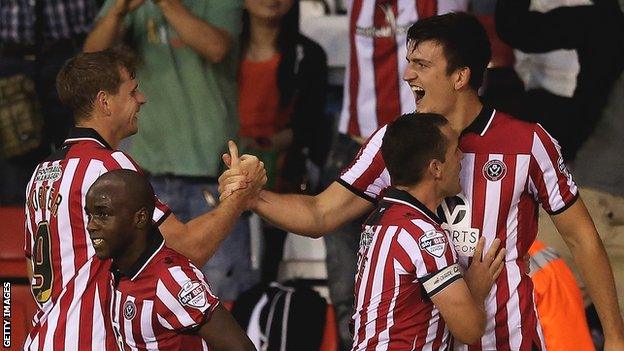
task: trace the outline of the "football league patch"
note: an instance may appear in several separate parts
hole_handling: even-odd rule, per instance
[[[419,239],[418,244],[420,249],[435,257],[440,258],[444,255],[446,248],[446,237],[444,233],[435,230],[431,230],[423,234]]]
[[[184,306],[189,306],[194,308],[201,309],[207,305],[208,301],[207,297],[207,293],[205,285],[198,281],[187,281],[183,286],[181,290],[178,294],[178,299],[180,303]]]

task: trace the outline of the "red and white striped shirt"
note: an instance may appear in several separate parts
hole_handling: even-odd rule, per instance
[[[157,230],[149,239],[146,250],[135,264],[126,272],[119,271],[113,264],[110,282],[111,294],[110,315],[119,350],[208,350],[208,346],[202,338],[194,332],[206,322],[220,302],[211,292],[201,272],[187,258],[164,245],[164,240]]]
[[[355,289],[354,338],[352,350],[445,350],[449,342],[449,331],[438,310],[430,298],[461,277],[456,254],[447,233],[440,226],[441,220],[409,193],[390,187],[376,209],[365,222],[361,236]]]
[[[533,303],[531,279],[527,275],[523,257],[528,251],[537,233],[537,207],[539,203],[550,214],[560,213],[573,204],[578,196],[578,190],[563,161],[558,143],[538,124],[524,122],[484,107],[481,113],[460,137],[460,148],[463,152],[461,177],[462,193],[455,197],[446,199],[437,211],[444,222],[443,227],[452,238],[462,266],[467,267],[480,236],[486,237],[486,250],[497,236],[506,250],[506,265],[486,301],[488,319],[485,335],[477,346],[455,345],[455,350],[530,350],[532,341],[543,348],[543,338]],[[362,148],[353,163],[343,173],[339,182],[366,199],[374,200],[383,189],[390,185],[390,179],[380,152],[380,148],[385,130],[385,126],[377,131]]]
[[[444,1],[426,0],[352,0],[348,7],[350,19],[349,29],[350,55],[346,70],[344,85],[344,96],[339,128],[340,133],[367,138],[382,125],[388,123],[404,113],[414,112],[415,108],[413,93],[406,83],[401,80],[406,66],[406,38],[409,27],[419,19],[455,11],[466,11],[468,7],[468,0],[448,0]]]
[[[102,350],[114,345],[114,340],[107,331],[108,318],[103,317],[108,305],[108,284],[110,260],[102,261],[97,258],[86,228],[87,218],[84,211],[86,191],[100,175],[110,170],[122,168],[140,170],[133,160],[122,152],[112,150],[105,140],[92,129],[74,128],[62,148],[37,166],[27,187],[26,199],[25,254],[32,262],[34,273],[31,286],[38,308],[33,320],[33,328],[24,345],[25,350],[55,349],[60,350]],[[167,206],[157,201],[153,219],[157,223],[161,223],[170,212]]]

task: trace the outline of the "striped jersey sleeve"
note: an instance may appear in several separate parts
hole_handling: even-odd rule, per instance
[[[444,231],[421,219],[416,219],[411,221],[409,225],[404,225],[398,237],[398,243],[409,256],[415,268],[416,277],[420,282],[427,293],[430,297],[441,291],[452,282],[462,277],[457,261],[457,257],[448,237]]]
[[[344,169],[338,181],[340,183],[360,196],[370,201],[374,201],[385,188],[391,185],[390,175],[387,170],[382,156],[381,149],[382,142],[386,131],[386,125],[385,125],[374,133],[361,148],[351,164]]]
[[[212,313],[219,303],[218,298],[212,293],[201,272],[190,263],[188,265],[182,266],[173,266],[168,269],[168,273],[161,276],[157,283],[155,310],[157,314],[157,319],[164,328],[175,331],[185,331],[194,330],[200,327],[208,321]]]
[[[541,125],[536,124],[533,134],[533,141],[531,151],[531,159],[529,169],[529,191],[549,214],[557,214],[562,212],[574,203],[578,196],[578,190],[570,172],[567,168],[561,153],[561,149],[557,141],[545,131]]]

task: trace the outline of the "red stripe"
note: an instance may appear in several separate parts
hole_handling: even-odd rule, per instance
[[[544,175],[535,157],[532,156],[530,160],[529,170],[531,179],[532,179],[537,191],[537,195],[538,199],[544,208],[548,212],[552,211],[549,200],[549,194],[544,179]]]
[[[80,350],[87,350],[91,349],[93,330],[93,315],[96,308],[102,310],[103,316],[106,316],[107,306],[103,304],[106,302],[106,296],[102,297],[103,294],[104,296],[109,289],[100,290],[100,297],[101,305],[96,307],[95,302],[96,286],[102,286],[102,282],[104,282],[104,287],[108,279],[107,267],[110,265],[105,265],[104,262],[96,258],[95,257],[91,264],[89,274],[89,278],[86,289],[83,294],[81,299],[80,314],[80,326],[79,341],[78,345]],[[106,262],[111,262],[107,260]]]
[[[501,190],[499,198],[499,207],[497,223],[497,233],[496,237],[501,240],[501,248],[506,248],[507,240],[507,221],[510,211],[512,198],[514,192],[516,165],[517,160],[515,155],[504,155],[503,162],[507,167],[507,171],[506,175],[501,181]],[[509,330],[507,324],[509,313],[507,309],[507,304],[510,296],[508,271],[505,266],[496,283],[497,288],[496,292],[497,310],[495,316],[496,325],[495,332],[497,343],[497,349],[502,350],[510,350],[509,337]]]
[[[399,283],[395,281],[393,262],[392,247],[394,245],[396,251],[396,236],[400,230],[399,228],[388,249],[388,253],[383,261],[383,276],[376,276],[376,280],[382,280],[381,289],[380,303],[377,310],[377,318],[375,328],[375,333],[370,342],[371,345],[377,345],[379,340],[380,333],[387,327],[389,314],[393,314],[394,311],[390,310],[391,301],[394,294],[394,287]],[[395,311],[397,306],[395,304]]]
[[[555,144],[548,134],[546,133],[544,129],[537,125],[535,129],[535,133],[543,145],[548,155],[553,168],[561,196],[565,204],[575,196],[571,193],[567,183],[567,177],[559,171],[558,162],[561,156],[555,145]]]
[[[375,81],[375,91],[377,122],[377,126],[381,126],[394,120],[400,115],[400,93],[398,65],[398,49],[394,31],[390,37],[375,37],[373,40],[373,58]],[[374,11],[374,28],[382,28],[390,25],[387,20],[381,5],[376,5]],[[398,17],[397,0],[393,0],[384,3],[383,6],[388,6],[390,10],[394,13],[395,18]]]
[[[484,227],[484,216],[486,200],[485,196],[486,194],[486,180],[482,174],[482,168],[489,158],[488,154],[475,154],[473,174],[472,176],[473,180],[472,201],[472,228],[481,228],[480,236],[483,236],[482,228]],[[480,341],[477,344],[469,346],[467,350],[474,351],[479,351],[482,349]],[[470,263],[473,260],[469,260]]]
[[[386,234],[387,228],[383,227],[377,236],[371,257],[371,260],[369,264],[369,273],[368,275],[364,293],[364,303],[360,312],[361,316],[360,329],[358,332],[358,339],[360,343],[365,340],[366,335],[365,331],[365,327],[368,322],[368,311],[371,306],[370,305],[373,283],[376,277],[375,274],[375,268],[377,267],[379,258],[379,253],[383,239]],[[364,346],[367,347],[370,345],[370,341]]]
[[[369,185],[373,184],[377,178],[378,179],[385,168],[385,163],[382,156],[381,150],[378,150],[373,159],[372,162],[366,170],[359,178],[354,181],[352,185],[357,189],[359,189],[364,192],[365,192]]]
[[[352,7],[349,30],[350,36],[350,52],[349,75],[349,115],[348,134],[356,136],[361,135],[358,120],[358,113],[357,104],[359,88],[359,69],[357,55],[356,40],[355,40],[357,20],[359,17],[361,12],[363,0],[355,0]]]
[[[518,286],[519,310],[521,321],[521,332],[522,338],[520,350],[531,350],[531,344],[535,327],[537,321],[534,309],[533,296],[533,285],[531,280],[526,273],[526,266],[523,261],[524,254],[528,252],[528,249],[535,237],[537,232],[537,206],[532,197],[527,194],[522,196],[518,206],[518,235],[524,234],[527,239],[523,238],[517,239],[516,248],[519,256],[517,261],[521,276],[521,280]]]
[[[417,5],[418,19],[422,19],[433,16],[437,14],[438,14],[437,4],[438,0],[417,0]]]
[[[432,345],[432,350],[439,350],[442,343],[442,342],[446,328],[445,322],[442,318],[441,314],[438,313],[437,329],[434,341]]]
[[[420,328],[418,332],[416,337],[415,350],[422,350],[426,342],[428,330],[428,323],[426,323],[424,328]],[[427,316],[425,320],[430,321],[433,317],[433,311],[434,307],[433,303],[428,303],[430,304],[426,304],[422,311],[422,315]]]

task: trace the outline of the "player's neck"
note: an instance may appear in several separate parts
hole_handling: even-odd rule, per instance
[[[89,128],[93,129],[110,145],[112,149],[116,150],[120,143],[121,139],[117,137],[111,129],[106,127],[101,123],[99,119],[95,118],[88,119],[90,120],[83,121],[76,123],[76,127]]]
[[[450,122],[453,130],[459,134],[474,121],[481,111],[483,107],[483,105],[475,91],[471,90],[463,93],[459,96],[452,110],[445,115]]]
[[[146,232],[142,236],[138,233],[134,233],[135,236],[140,236],[141,238],[129,243],[121,255],[113,259],[114,262],[121,272],[129,272],[130,270],[136,263],[145,251],[147,247],[148,237]]]
[[[437,208],[443,199],[443,197],[439,196],[436,192],[434,187],[432,183],[424,180],[419,183],[415,185],[407,187],[408,186],[397,186],[397,189],[403,190],[407,192],[415,198],[424,205],[432,212],[435,213]]]

